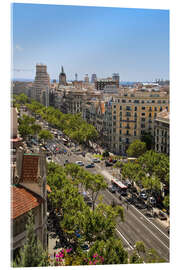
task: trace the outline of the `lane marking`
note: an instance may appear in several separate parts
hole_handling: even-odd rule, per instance
[[[124,240],[129,246],[133,251],[134,248],[132,246],[122,234],[122,233],[119,232],[117,228],[115,230],[117,231]]]
[[[136,208],[134,205],[130,205],[138,212],[151,224],[160,232],[169,240],[169,237],[162,231],[160,230],[162,229],[160,229],[152,222],[144,215],[137,209]]]
[[[169,247],[168,247],[155,235],[149,228],[144,225],[142,221],[139,220],[141,219],[138,219],[131,211],[131,213],[135,218],[137,220],[141,223],[142,223],[142,224],[154,237],[158,240],[160,240],[158,241],[162,243],[162,245],[164,245],[169,251]]]

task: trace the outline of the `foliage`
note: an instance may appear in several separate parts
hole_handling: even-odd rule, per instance
[[[88,261],[93,258],[94,255],[98,256],[98,258],[103,258],[103,261],[99,263],[102,264],[127,264],[128,262],[128,253],[123,247],[121,240],[114,237],[111,237],[106,240],[96,241],[91,248],[88,254]]]
[[[38,135],[39,139],[45,141],[49,140],[53,138],[53,136],[49,130],[43,129],[38,133]]]
[[[147,263],[160,263],[167,262],[162,258],[160,257],[156,251],[157,250],[151,249],[149,249],[147,253],[146,260]]]
[[[130,257],[130,261],[129,259],[130,264],[138,264],[143,263],[143,261],[141,257],[139,257],[139,254],[138,256],[137,251],[134,251],[132,255]]]
[[[170,200],[169,202],[170,198],[169,200],[169,195],[170,194],[166,195],[163,201],[164,206],[168,209],[169,208]]]
[[[141,140],[136,140],[132,142],[129,146],[127,151],[127,155],[130,157],[138,157],[145,153],[146,151],[146,145],[145,143],[140,141]]]
[[[39,240],[36,239],[36,234],[35,236],[34,228],[33,217],[32,212],[30,212],[27,223],[26,228],[26,241],[24,246],[21,250],[20,252],[20,256],[14,263],[14,267],[33,267],[48,266],[49,264],[48,260],[48,256],[46,252],[43,249]]]
[[[102,157],[109,157],[109,153],[106,149],[106,151],[104,151],[102,155],[104,156]]]
[[[147,150],[153,149],[154,147],[154,138],[151,133],[145,132],[141,137],[141,141],[146,143]]]

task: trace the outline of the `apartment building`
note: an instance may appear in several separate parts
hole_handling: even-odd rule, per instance
[[[167,110],[163,110],[163,111],[157,114],[157,118],[155,120],[154,127],[155,145],[155,151],[162,153],[168,154],[168,156],[170,152],[169,149],[169,144],[170,146],[169,138],[170,132],[169,128],[170,124],[169,113]]]
[[[150,132],[154,137],[154,122],[157,116],[157,114],[165,109],[169,112],[169,96],[165,93],[161,92],[157,93],[145,91],[129,91],[127,90],[117,95],[113,95],[109,101],[104,101],[104,110],[97,108],[102,106],[100,103],[95,105],[93,102],[91,106],[89,105],[85,106],[83,115],[84,119],[90,123],[94,123],[94,126],[100,131],[102,144],[110,151],[119,154],[125,154],[125,152],[131,142],[136,139],[140,139],[144,132]],[[92,114],[93,109],[96,114]],[[88,106],[89,106],[90,111],[88,112]],[[98,120],[102,117],[102,121]],[[101,124],[101,132],[100,129],[100,122]]]

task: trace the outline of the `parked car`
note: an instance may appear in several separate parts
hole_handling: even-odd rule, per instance
[[[121,190],[120,192],[120,196],[127,196],[127,191],[125,190]]]
[[[95,167],[94,163],[89,163],[91,164],[87,164],[86,167],[87,168],[94,168]]]
[[[116,187],[112,185],[113,186],[109,186],[108,189],[111,193],[116,193],[117,189]]]
[[[145,191],[141,191],[140,194],[140,198],[144,200],[148,199],[147,198],[147,195]]]
[[[160,210],[158,216],[160,220],[167,220],[167,216],[165,215],[166,214],[161,211]]]
[[[156,199],[154,197],[150,197],[149,199],[149,203],[154,206],[156,205]]]
[[[144,203],[139,202],[135,202],[134,206],[135,205],[138,209],[146,209],[147,207],[148,206]]]
[[[77,161],[74,163],[80,166],[84,166],[84,163],[81,161]]]
[[[113,163],[106,161],[105,162],[105,166],[108,167],[113,166]]]
[[[93,158],[92,161],[94,163],[100,163],[100,160],[96,158]]]

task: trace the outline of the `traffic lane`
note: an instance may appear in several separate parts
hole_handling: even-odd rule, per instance
[[[138,241],[143,241],[145,244],[147,248],[153,248],[157,251],[160,256],[167,260],[169,260],[169,239],[166,237],[150,223],[135,211],[134,210],[131,206],[128,206],[128,210],[127,211],[127,206],[124,202],[122,205],[124,208],[125,217],[125,221],[123,223],[119,218],[118,221],[117,228],[123,235],[130,244],[130,245],[134,245]],[[105,191],[101,194],[104,194],[103,199],[108,205],[112,202],[112,199],[116,200],[118,203],[118,199],[112,194],[107,191]]]

